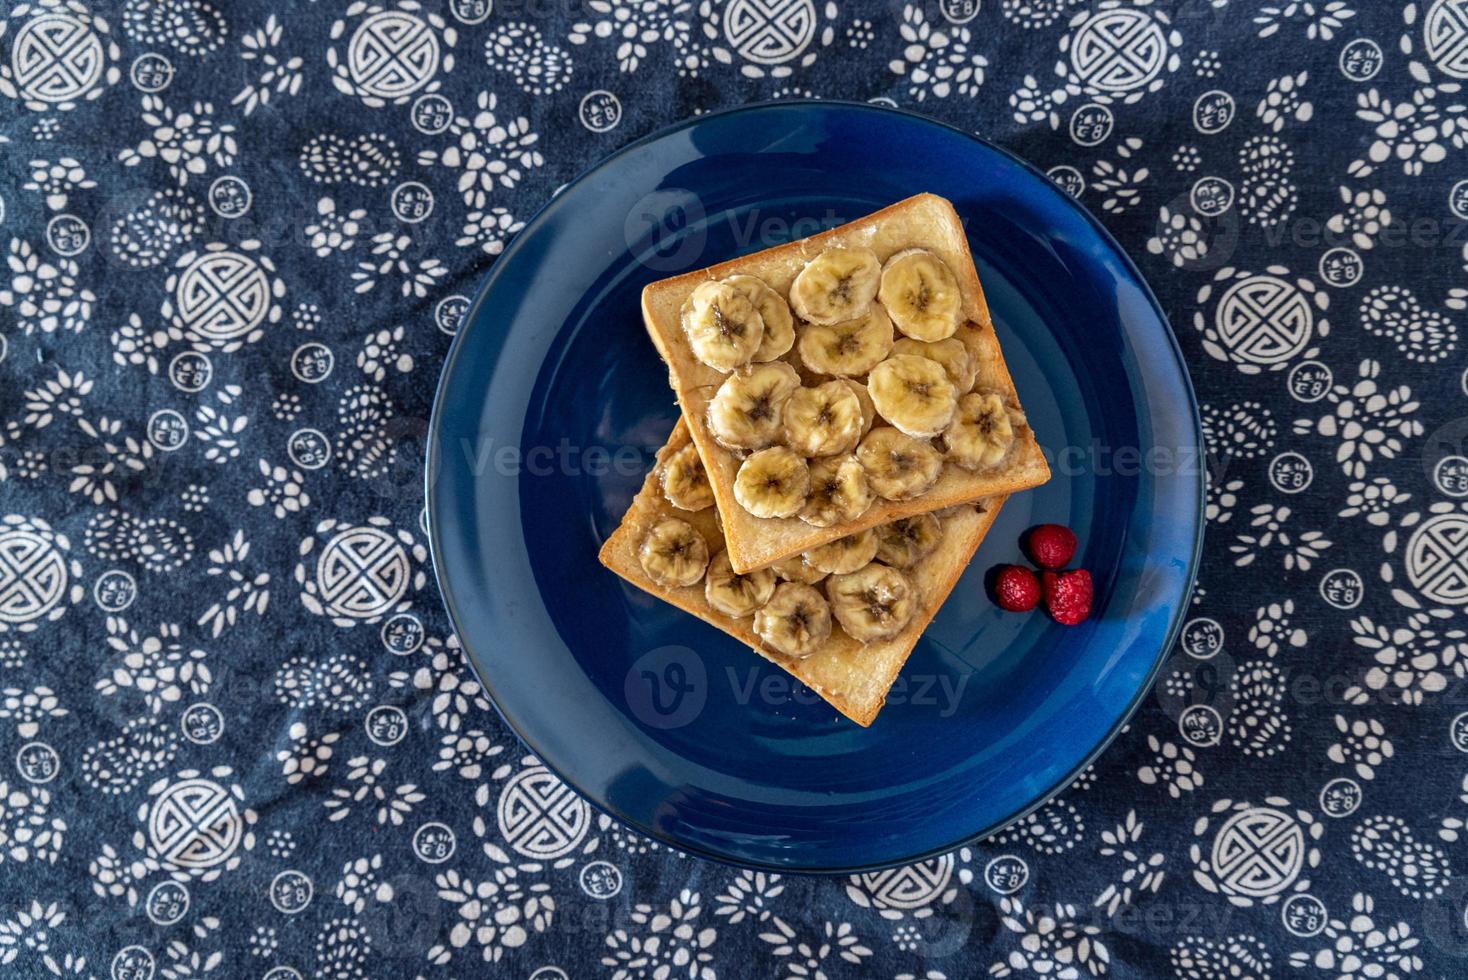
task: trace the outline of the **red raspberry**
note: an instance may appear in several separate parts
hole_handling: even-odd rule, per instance
[[[1041,597],[1040,583],[1033,572],[1021,566],[1009,565],[1001,568],[995,580],[996,601],[1001,608],[1013,612],[1025,612],[1034,609]]]
[[[1043,568],[1055,570],[1063,568],[1075,554],[1077,546],[1076,534],[1068,528],[1057,524],[1043,524],[1035,527],[1029,531],[1026,543],[1027,549],[1034,562]]]
[[[1074,626],[1085,620],[1090,614],[1093,595],[1093,586],[1089,572],[1082,568],[1058,573],[1046,571],[1042,577],[1045,605],[1055,621],[1068,626]]]

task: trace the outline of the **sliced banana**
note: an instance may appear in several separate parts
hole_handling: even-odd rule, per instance
[[[773,447],[758,451],[743,461],[735,477],[734,492],[737,501],[748,512],[760,518],[792,517],[799,513],[806,501],[810,487],[810,476],[806,460],[786,447]]]
[[[754,629],[766,646],[780,653],[799,658],[810,656],[829,638],[832,628],[830,607],[821,593],[810,585],[786,581],[777,587],[772,598],[755,614]]]
[[[799,515],[801,520],[816,527],[828,527],[838,523],[849,523],[858,519],[873,503],[873,495],[865,470],[855,456],[849,454],[836,457],[823,458],[810,463],[811,485],[809,499]]]
[[[953,336],[962,320],[962,298],[957,281],[948,266],[937,255],[922,249],[909,249],[890,256],[882,270],[879,297],[898,329],[909,337],[926,342],[940,341]]]
[[[957,392],[942,364],[927,358],[909,354],[895,354],[873,368],[868,379],[868,387],[878,413],[895,427],[908,435],[927,438],[941,433],[953,418],[957,402]]]
[[[898,568],[910,568],[934,552],[942,541],[942,530],[940,520],[932,514],[920,514],[881,525],[875,529],[878,540],[876,559],[884,564]]]
[[[667,517],[660,520],[648,531],[639,548],[639,561],[643,569],[654,582],[664,587],[675,588],[690,586],[698,582],[703,576],[709,560],[707,545],[701,534],[686,522],[676,518]]]
[[[889,638],[900,632],[910,622],[918,607],[917,594],[910,580],[902,571],[877,563],[872,563],[852,573],[832,576],[825,585],[833,614],[844,631],[857,641],[868,642]]]
[[[722,614],[737,619],[752,615],[771,599],[777,584],[774,572],[768,569],[758,569],[743,575],[733,572],[727,551],[722,551],[711,560],[705,578],[705,596],[710,606]]]
[[[954,418],[943,434],[943,442],[948,458],[961,467],[972,471],[993,467],[1004,461],[1017,441],[1016,427],[1023,424],[1023,416],[1008,406],[998,392],[973,392],[960,399]]]
[[[727,448],[738,450],[756,450],[779,443],[783,431],[782,416],[786,401],[800,386],[799,374],[789,364],[778,362],[747,365],[732,372],[723,382],[709,404],[707,412],[708,426],[715,439]]]
[[[838,539],[804,553],[805,563],[815,569],[834,575],[847,574],[863,567],[873,560],[878,550],[877,536],[871,528]]]
[[[796,555],[774,563],[768,566],[780,580],[805,584],[813,584],[819,582],[828,574],[810,566],[806,563],[803,555]]]
[[[786,445],[807,457],[821,457],[842,454],[854,449],[863,434],[864,420],[861,403],[856,394],[844,382],[836,380],[811,388],[802,387],[789,396],[784,406],[783,417]]]
[[[833,247],[827,249],[808,263],[794,281],[790,291],[790,303],[799,317],[811,323],[828,325],[862,316],[867,312],[877,294],[882,278],[881,264],[875,253],[864,247]]]
[[[705,282],[696,287],[685,302],[681,311],[681,322],[694,354],[701,362],[719,371],[728,372],[750,362],[763,341],[764,325],[760,313],[744,291],[726,282]]]
[[[804,324],[799,333],[798,350],[803,364],[813,372],[840,377],[856,377],[867,373],[890,353],[893,342],[892,323],[884,310],[875,305],[863,316],[828,325]]]
[[[944,457],[928,442],[907,435],[892,427],[876,427],[864,438],[857,451],[857,456],[866,472],[870,486],[880,496],[889,500],[904,500],[919,496],[931,488],[941,473]]]
[[[760,313],[764,329],[762,340],[752,359],[756,362],[766,362],[775,360],[789,351],[794,344],[795,334],[792,314],[788,304],[779,293],[758,277],[747,275],[730,276],[723,281],[742,291]]]
[[[862,406],[863,420],[863,435],[870,431],[877,417],[875,406],[867,386],[849,378],[838,379],[855,394]]]
[[[954,338],[929,343],[902,337],[893,344],[893,354],[910,354],[925,357],[942,365],[960,396],[972,390],[977,374],[978,364],[968,346],[961,340]]]
[[[714,504],[714,494],[705,469],[694,445],[689,443],[668,457],[662,466],[661,483],[664,495],[673,506],[686,511],[700,511]]]

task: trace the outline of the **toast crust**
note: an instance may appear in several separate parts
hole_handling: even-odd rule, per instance
[[[901,518],[1035,487],[1049,480],[1050,470],[1028,424],[1020,427],[1014,449],[1001,468],[974,474],[946,462],[937,484],[919,498],[899,502],[879,500],[856,521],[820,529],[795,518],[758,518],[736,501],[732,487],[741,459],[717,443],[706,422],[707,406],[726,375],[696,359],[681,327],[680,310],[691,291],[703,282],[738,274],[758,276],[784,297],[805,263],[833,244],[870,247],[881,260],[907,248],[923,247],[941,257],[958,279],[965,322],[956,335],[971,351],[979,368],[974,388],[997,390],[1014,406],[1020,402],[1001,353],[961,222],[949,201],[935,195],[919,194],[847,224],[810,237],[647,285],[642,294],[643,319],[650,337],[669,368],[670,381],[708,475],[723,522],[732,566],[738,572],[747,572],[861,530]],[[793,349],[784,359],[809,379]]]
[[[656,521],[669,515],[688,522],[705,538],[711,558],[726,547],[714,506],[695,513],[676,509],[663,496],[659,482],[660,468],[667,457],[690,442],[689,427],[681,417],[622,521],[599,551],[601,563],[631,584],[695,616],[743,642],[760,655],[793,675],[845,716],[863,727],[870,725],[885,702],[886,695],[916,643],[954,587],[994,521],[1005,498],[1001,496],[958,507],[943,515],[943,538],[937,549],[908,572],[922,594],[922,605],[904,630],[890,639],[862,645],[835,626],[830,639],[812,655],[802,660],[764,649],[750,617],[736,620],[717,612],[707,602],[702,581],[686,588],[668,589],[654,583],[643,570],[636,554],[644,532]]]

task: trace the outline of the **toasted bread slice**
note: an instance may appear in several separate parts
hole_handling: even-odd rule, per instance
[[[819,529],[796,518],[759,518],[745,510],[734,497],[734,481],[742,459],[717,443],[706,422],[708,404],[726,375],[697,360],[681,326],[680,310],[690,293],[701,283],[740,274],[757,276],[787,299],[792,282],[808,261],[833,244],[870,247],[882,261],[902,250],[921,246],[944,260],[959,282],[965,321],[956,336],[968,346],[979,368],[974,388],[1000,392],[1017,409],[1020,403],[999,347],[961,221],[947,199],[922,193],[828,232],[648,285],[642,295],[644,322],[655,345],[669,367],[670,380],[712,484],[734,569],[741,573],[811,549],[857,531],[905,517],[1034,487],[1048,481],[1050,470],[1028,424],[1020,426],[1013,450],[999,468],[973,473],[947,462],[935,486],[916,499],[894,502],[879,499],[856,521]],[[794,349],[782,359],[801,369],[799,356]]]
[[[873,722],[904,662],[969,563],[1006,499],[1002,496],[954,507],[941,515],[943,537],[935,551],[908,571],[923,600],[909,624],[893,638],[861,645],[834,623],[831,636],[819,650],[804,659],[790,657],[764,648],[750,617],[735,620],[713,609],[706,600],[703,583],[671,590],[652,582],[642,567],[637,554],[646,530],[663,517],[672,516],[688,522],[705,538],[711,558],[726,548],[714,507],[695,512],[675,509],[660,490],[659,473],[664,459],[689,443],[689,429],[681,418],[621,523],[600,549],[600,562],[631,584],[700,618],[750,646],[758,654],[789,672],[848,718],[865,727]]]

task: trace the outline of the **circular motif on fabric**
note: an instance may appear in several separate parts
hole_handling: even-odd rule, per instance
[[[311,903],[314,893],[313,883],[307,875],[294,869],[289,869],[276,875],[269,886],[269,897],[273,906],[283,914],[292,915],[302,912]]]
[[[1114,128],[1115,119],[1112,110],[1107,106],[1096,103],[1092,103],[1078,107],[1072,115],[1068,129],[1074,142],[1084,147],[1093,147],[1105,142],[1110,136]]]
[[[130,71],[130,77],[135,87],[146,93],[155,93],[163,91],[170,85],[175,73],[174,67],[167,57],[158,53],[148,52],[137,57],[132,64]]]
[[[1205,217],[1217,217],[1225,213],[1232,207],[1235,197],[1235,190],[1233,184],[1225,178],[1214,176],[1204,176],[1195,183],[1190,192],[1190,202],[1196,212]]]
[[[584,96],[578,105],[578,116],[582,125],[592,132],[601,133],[612,130],[620,123],[622,116],[622,106],[616,95],[606,90],[593,90]]]
[[[135,945],[130,945],[120,950],[113,958],[110,969],[112,980],[150,980],[154,977],[156,965],[153,955],[145,948]]]
[[[1011,895],[1019,891],[1027,883],[1029,876],[1028,864],[1020,857],[1015,855],[1000,855],[989,861],[983,872],[983,878],[990,889],[1001,895]]]
[[[383,747],[390,747],[397,744],[406,736],[408,729],[408,720],[406,714],[399,708],[394,706],[380,705],[371,709],[365,719],[364,726],[367,736],[373,743]]]
[[[1287,931],[1300,938],[1311,938],[1324,930],[1328,919],[1326,907],[1320,899],[1308,894],[1296,894],[1286,900],[1281,909],[1281,919]]]
[[[1084,177],[1078,169],[1069,165],[1057,165],[1046,172],[1049,178],[1074,198],[1078,198],[1083,194],[1086,187],[1086,182]]]
[[[51,104],[67,103],[85,95],[100,82],[107,65],[107,54],[102,40],[89,24],[76,17],[54,12],[30,18],[19,30],[12,44],[11,63],[17,86],[23,98]]]
[[[1359,573],[1350,568],[1341,568],[1330,571],[1323,576],[1319,588],[1320,595],[1329,605],[1342,610],[1350,610],[1359,605],[1364,595],[1364,583]]]
[[[149,839],[153,847],[168,861],[178,866],[194,870],[208,869],[227,862],[239,847],[244,833],[244,825],[235,797],[225,788],[209,779],[196,777],[181,780],[166,787],[147,809],[146,822]]]
[[[15,624],[27,623],[46,616],[58,607],[67,594],[70,577],[68,563],[55,542],[37,530],[18,528],[0,529],[0,622]]]
[[[173,292],[176,315],[183,325],[209,342],[230,341],[252,332],[265,321],[273,306],[273,288],[265,271],[255,259],[242,253],[226,249],[207,252],[194,258],[177,277]]]
[[[1292,397],[1303,403],[1312,403],[1320,400],[1328,394],[1333,384],[1333,373],[1327,365],[1317,361],[1305,361],[1294,367],[1287,376],[1287,386]]]
[[[814,0],[734,0],[725,7],[723,18],[724,35],[731,47],[745,60],[764,65],[780,64],[798,57],[809,45],[816,33],[818,14]]]
[[[1351,81],[1362,82],[1370,80],[1380,71],[1384,61],[1384,54],[1378,43],[1369,38],[1357,38],[1343,47],[1339,61],[1339,66],[1343,75]]]
[[[1342,818],[1350,815],[1358,809],[1363,799],[1363,789],[1354,779],[1342,777],[1331,780],[1322,788],[1319,800],[1321,812],[1332,818]]]
[[[1282,493],[1292,494],[1300,493],[1309,487],[1313,479],[1313,467],[1307,458],[1297,452],[1289,451],[1273,457],[1268,468],[1268,477],[1274,488]]]
[[[165,452],[176,451],[186,443],[190,432],[188,423],[182,414],[172,409],[160,409],[149,418],[146,429],[148,440],[159,450]]]
[[[175,356],[169,363],[169,376],[174,385],[182,391],[189,393],[196,393],[206,387],[212,378],[212,363],[206,355],[200,352],[186,351]]]
[[[422,825],[414,834],[412,841],[413,852],[420,860],[430,864],[440,864],[450,859],[456,850],[456,838],[451,828],[441,823],[433,822]]]
[[[317,430],[306,428],[292,433],[287,442],[288,455],[295,464],[305,469],[318,469],[326,465],[331,456],[331,444],[324,434]]]
[[[184,884],[174,881],[163,881],[154,886],[148,895],[145,904],[145,911],[151,921],[160,926],[168,926],[179,922],[187,912],[191,902],[190,893]]]
[[[1364,261],[1355,250],[1345,247],[1336,247],[1323,254],[1319,264],[1319,272],[1323,281],[1334,288],[1349,288],[1359,282],[1364,274]]]
[[[180,718],[180,727],[185,737],[194,744],[205,745],[211,744],[222,737],[225,725],[222,713],[212,704],[201,702],[187,707]]]
[[[347,68],[355,84],[366,94],[386,101],[405,98],[428,84],[438,71],[441,53],[438,35],[424,21],[404,11],[388,10],[371,15],[360,24],[350,40],[347,53]]]
[[[1423,19],[1424,41],[1427,55],[1440,70],[1453,77],[1461,79],[1468,78],[1468,0],[1435,0]]]
[[[876,909],[916,910],[923,908],[942,898],[949,887],[954,867],[954,858],[951,853],[936,858],[905,866],[857,875],[851,877],[848,893],[861,904],[869,904]],[[867,902],[860,902],[860,896],[866,897]]]
[[[128,608],[137,597],[138,590],[135,578],[127,571],[120,569],[110,569],[98,577],[93,588],[93,598],[99,608],[108,613],[118,613]]]
[[[35,784],[44,784],[53,781],[58,774],[61,766],[60,756],[54,748],[46,743],[37,741],[25,744],[16,752],[16,768],[26,781]]]
[[[218,178],[211,184],[207,195],[211,208],[220,216],[231,220],[240,218],[248,212],[252,204],[253,196],[248,183],[241,178],[233,175],[226,175]]]
[[[48,244],[53,251],[64,257],[72,257],[86,250],[91,240],[90,228],[81,218],[70,214],[61,214],[51,218],[46,227],[46,235]]]
[[[1177,720],[1180,736],[1191,745],[1198,747],[1207,747],[1219,744],[1222,740],[1224,727],[1222,717],[1216,709],[1207,704],[1195,704],[1184,709]]]
[[[1314,315],[1310,302],[1296,286],[1273,275],[1254,275],[1234,284],[1223,296],[1216,311],[1216,323],[1221,343],[1236,357],[1251,364],[1266,365],[1281,363],[1302,352],[1311,339],[1314,327]]]
[[[331,615],[355,619],[369,619],[385,615],[402,599],[408,588],[411,570],[409,558],[401,543],[386,531],[373,527],[351,527],[339,533],[328,542],[317,561],[315,577],[321,600]]]
[[[497,803],[496,816],[501,834],[516,852],[534,859],[544,860],[562,857],[577,847],[588,830],[591,820],[590,808],[547,769],[537,766],[523,770],[511,779],[502,790]]]
[[[1417,528],[1408,541],[1404,558],[1407,578],[1414,588],[1429,600],[1449,605],[1462,605],[1468,602],[1468,514],[1449,513],[1432,517]]]
[[[1460,498],[1468,495],[1468,458],[1460,455],[1453,455],[1442,458],[1435,466],[1433,472],[1433,480],[1440,491],[1446,495]]]
[[[619,869],[607,861],[593,861],[582,868],[579,875],[579,882],[582,889],[589,897],[599,900],[607,900],[618,894],[622,889],[623,877]]]
[[[1270,905],[1292,888],[1303,891],[1309,884],[1299,879],[1303,870],[1319,863],[1319,852],[1309,841],[1320,836],[1324,827],[1302,810],[1298,817],[1278,807],[1288,805],[1287,801],[1271,798],[1268,806],[1255,806],[1223,800],[1213,806],[1214,813],[1233,812],[1216,830],[1206,857],[1197,843],[1191,847],[1190,855],[1196,867],[1193,877],[1206,889],[1223,894],[1233,904],[1247,906],[1259,901]],[[1195,831],[1200,838],[1207,833],[1211,821],[1205,817],[1196,824]]]
[[[435,322],[440,331],[452,337],[457,331],[468,311],[470,303],[467,297],[457,294],[445,297],[436,304],[434,311]]]
[[[1193,120],[1195,128],[1204,135],[1212,135],[1222,132],[1230,125],[1236,115],[1236,104],[1234,98],[1227,92],[1220,90],[1212,90],[1201,94],[1195,102],[1193,110]]]
[[[409,116],[414,127],[426,135],[436,135],[447,130],[453,121],[454,115],[452,104],[444,96],[436,94],[420,95],[414,102]]]
[[[1169,53],[1168,39],[1160,24],[1148,14],[1139,10],[1122,8],[1104,11],[1086,21],[1075,34],[1070,49],[1071,67],[1084,83],[1104,92],[1122,94],[1145,87],[1164,69]]]
[[[301,345],[293,352],[291,360],[291,371],[296,378],[304,383],[311,384],[319,383],[329,377],[334,365],[334,356],[332,350],[324,344],[312,341]]]
[[[425,639],[425,631],[421,621],[412,613],[402,613],[393,616],[384,623],[380,632],[380,637],[385,647],[394,655],[406,656],[415,652],[422,646]]]
[[[1180,636],[1180,644],[1185,652],[1196,659],[1203,660],[1210,659],[1223,649],[1225,636],[1223,628],[1216,620],[1206,617],[1199,617],[1188,621],[1184,626]]]

